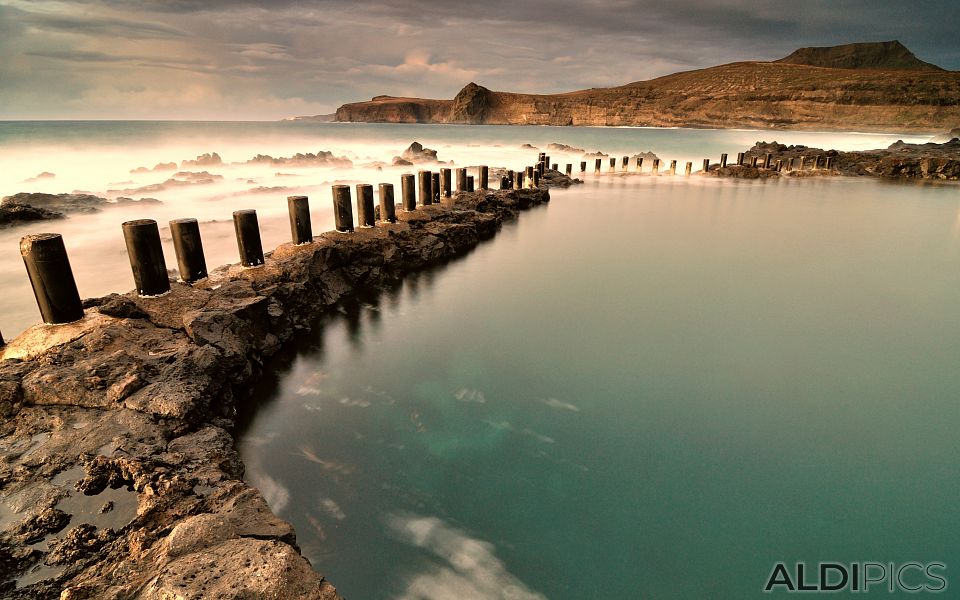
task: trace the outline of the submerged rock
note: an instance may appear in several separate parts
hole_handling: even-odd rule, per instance
[[[218,153],[215,152],[211,153],[207,153],[197,156],[197,158],[193,160],[183,160],[181,163],[181,168],[194,167],[198,167],[219,166],[223,164],[222,159]]]
[[[46,220],[62,219],[66,217],[60,212],[18,203],[5,201],[0,207],[0,228],[31,222]]]

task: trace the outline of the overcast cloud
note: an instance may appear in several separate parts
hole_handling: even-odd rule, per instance
[[[460,3],[441,0],[405,0],[382,3],[340,1],[254,0],[98,0],[63,2],[0,0],[0,119],[90,118],[277,119],[285,116],[333,112],[340,104],[383,94],[450,98],[470,80],[496,90],[548,93],[619,84],[732,61],[777,59],[802,46],[899,39],[921,58],[949,69],[960,69],[960,47],[955,27],[960,21],[960,3],[955,0],[910,2],[878,0],[812,0],[783,4],[738,0],[653,2],[642,0],[488,0],[482,3]]]

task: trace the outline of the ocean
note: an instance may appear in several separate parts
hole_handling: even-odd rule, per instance
[[[302,553],[349,598],[760,598],[777,564],[806,564],[810,578],[820,563],[943,564],[947,580],[960,561],[958,452],[960,324],[960,186],[849,178],[749,181],[703,178],[593,175],[591,163],[583,185],[553,192],[550,204],[524,213],[495,238],[453,263],[411,276],[397,287],[343,306],[304,341],[272,359],[237,432],[247,480],[262,491],[276,514],[294,523]],[[378,168],[416,139],[459,167],[482,164],[519,168],[536,161],[536,148],[553,142],[618,156],[648,151],[683,164],[742,150],[761,140],[843,149],[883,148],[897,139],[927,141],[899,135],[748,131],[274,123],[8,123],[0,125],[3,192],[83,190],[113,198],[111,191],[162,182],[173,173],[128,173],[136,168],[217,151],[226,165],[183,169],[222,175],[223,180],[154,191],[163,204],[120,207],[0,232],[1,329],[7,338],[38,320],[17,248],[18,237],[41,230],[63,232],[83,297],[133,288],[119,225],[129,218],[199,218],[210,265],[237,261],[230,212],[257,208],[266,249],[288,240],[285,196],[307,193],[313,206],[315,233],[332,228],[331,183],[398,182],[404,168]],[[244,164],[257,153],[284,156],[321,150],[352,159],[355,168],[295,168]],[[579,164],[581,153],[550,153],[555,162]],[[921,584],[924,575],[913,568],[902,583]],[[56,173],[53,179],[21,183],[43,171]],[[900,596],[874,583],[875,595]]]

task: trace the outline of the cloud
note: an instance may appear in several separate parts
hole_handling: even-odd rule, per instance
[[[410,514],[399,514],[387,517],[386,522],[392,533],[403,542],[430,552],[434,558],[431,565],[424,571],[411,576],[405,590],[398,596],[397,600],[459,600],[465,598],[473,600],[501,599],[520,600],[545,600],[545,596],[532,590],[507,570],[506,566],[495,554],[495,547],[487,542],[473,538],[435,517],[426,517]]]

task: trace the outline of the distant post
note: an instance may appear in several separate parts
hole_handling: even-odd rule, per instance
[[[441,182],[442,197],[447,198],[451,197],[452,193],[451,168],[440,168]]]
[[[524,184],[524,177],[525,173],[522,171],[517,172],[513,182],[513,189],[518,190],[522,189]]]
[[[764,169],[765,168],[769,169],[771,167],[772,157],[773,157],[772,153],[767,153],[765,157],[764,165]]]
[[[403,174],[401,177],[401,183],[402,205],[404,211],[412,211],[416,210],[415,181],[415,176],[412,174]]]
[[[512,186],[510,182],[508,177],[504,175],[500,179],[500,185],[499,190],[509,190]]]
[[[758,157],[756,156],[752,156],[750,166],[756,169],[758,161]]]
[[[199,227],[197,219],[189,218],[173,220],[169,222],[172,237],[181,280],[187,283],[193,283],[207,277],[208,275]]]
[[[541,177],[539,173],[535,171],[534,174],[532,181],[532,188],[538,188],[540,184]]]
[[[466,168],[456,168],[456,172],[457,192],[467,192],[467,172]]]
[[[292,238],[293,243],[297,245],[313,242],[312,227],[308,200],[307,196],[298,195],[296,196],[288,196],[288,209]]]
[[[528,181],[532,180],[534,171],[536,170],[534,167],[528,166],[525,169],[525,176]]]
[[[693,163],[691,162],[687,162],[685,166],[685,176],[687,176],[691,175],[692,171],[692,167]]]
[[[595,174],[598,175],[601,173],[601,159],[597,158],[595,162]]]
[[[735,163],[739,166],[743,166],[744,159],[744,155],[745,156],[743,152],[739,152],[737,156],[737,163]]]
[[[25,236],[20,241],[20,250],[43,321],[48,324],[60,324],[73,322],[83,318],[84,313],[61,234],[42,233]]]
[[[623,156],[622,159],[621,166],[621,170],[623,171],[627,171],[629,159],[629,156]]]
[[[256,267],[264,264],[264,259],[257,215],[254,209],[245,209],[233,212],[233,219],[241,262],[244,267]]]
[[[586,171],[587,163],[586,161],[581,161],[580,164],[580,172],[582,172],[582,173]]]
[[[615,157],[611,157],[610,160],[610,172],[613,173],[616,171],[616,162],[617,162]]]
[[[782,170],[783,165],[783,161],[779,159],[778,159],[775,164],[775,169],[777,172],[781,172]]]
[[[396,223],[396,212],[394,194],[394,188],[393,184],[387,183],[379,183],[379,203],[381,220],[392,223]]]
[[[335,227],[338,232],[350,232],[354,231],[351,196],[350,189],[348,185],[339,184],[332,186],[335,223]]]
[[[705,173],[709,172],[709,168],[710,162],[708,158],[703,159],[703,164],[702,171]]]
[[[361,227],[375,227],[375,221],[373,193],[373,188],[371,184],[356,184],[357,200],[357,211],[358,225]]]
[[[653,160],[652,169],[652,174],[657,176],[659,168],[660,160],[661,159],[657,158]]]
[[[486,190],[488,189],[488,184],[489,174],[488,167],[484,165],[478,167],[479,189]]]
[[[638,173],[642,172],[643,158],[644,157],[638,156],[637,155],[636,161],[636,165],[635,169]]]
[[[725,168],[727,165],[727,156],[729,156],[725,153],[721,153],[720,164],[720,168]]]
[[[571,177],[572,175],[572,169],[573,165],[569,163],[567,163],[565,168],[565,172],[566,176]]]
[[[157,296],[170,292],[170,286],[157,223],[151,219],[141,219],[122,223],[122,228],[127,251],[131,266],[138,295],[142,297]]]
[[[431,175],[431,191],[433,199],[433,204],[439,204],[441,196],[440,172],[433,172]]]
[[[669,173],[671,176],[676,174],[677,161],[672,159],[670,165],[669,169]]]
[[[418,182],[419,188],[420,204],[424,206],[428,206],[432,204],[433,195],[432,188],[432,173],[428,170],[420,170],[418,173]]]

